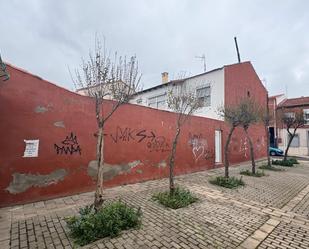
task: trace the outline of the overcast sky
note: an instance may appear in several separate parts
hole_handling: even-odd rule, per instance
[[[271,94],[288,93],[288,97],[309,96],[309,0],[281,0],[267,1],[223,0],[210,1],[202,0],[163,0],[159,1],[143,0],[99,0],[95,1],[57,0],[0,0],[0,50],[3,60],[29,71],[66,88],[73,90],[73,85],[67,67],[74,69],[80,65],[81,57],[86,57],[89,50],[93,48],[95,33],[106,37],[107,47],[112,51],[117,50],[119,54],[128,55],[136,54],[143,74],[142,80],[144,89],[161,83],[161,72],[168,71],[171,79],[184,71],[192,75],[203,72],[203,62],[194,57],[205,53],[207,70],[238,62],[233,37],[237,36],[242,61],[251,60],[261,80],[265,79],[267,88]]]

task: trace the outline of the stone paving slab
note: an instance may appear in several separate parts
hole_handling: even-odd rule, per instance
[[[309,219],[309,193],[307,192],[304,196],[295,206],[292,211],[296,213],[304,216],[308,218],[306,219]]]
[[[243,177],[247,186],[234,190],[226,189],[209,184],[209,178],[223,173],[223,168],[176,177],[176,183],[189,189],[201,199],[189,207],[177,210],[168,209],[151,200],[152,194],[167,189],[169,180],[164,179],[112,188],[105,191],[105,197],[109,200],[120,198],[131,205],[141,207],[143,214],[143,224],[141,229],[125,231],[117,238],[105,238],[89,245],[84,248],[242,248],[309,248],[309,222],[308,218],[309,200],[309,162],[303,163],[293,168],[288,168],[283,172],[267,172],[268,176],[260,178],[250,177]],[[41,248],[74,248],[75,246],[69,236],[64,218],[77,213],[79,208],[88,204],[92,203],[94,194],[91,192],[23,205],[0,209],[0,249]],[[231,167],[231,175],[239,176],[239,171],[247,166],[243,165],[239,167]]]
[[[260,243],[264,241],[273,231],[280,223],[281,222],[277,220],[270,218],[272,219],[267,220],[264,224],[248,237],[240,244],[238,248],[241,249],[253,249],[258,247]]]
[[[248,200],[262,203],[269,206],[281,208],[287,203],[303,189],[308,185],[309,181],[308,167],[301,165],[299,165],[292,169],[289,169],[285,167],[279,167],[285,170],[281,172],[271,171],[265,171],[269,176],[259,178],[247,176],[242,176],[246,183],[246,187],[234,190],[215,187],[208,182],[207,172],[202,172],[190,179],[185,176],[179,180],[184,180],[184,183],[188,185],[193,184],[197,184],[219,190],[234,198],[243,200],[244,202]],[[231,168],[230,176],[239,176],[239,172],[245,167],[238,167],[236,168]],[[223,169],[220,170],[223,175]]]
[[[263,241],[259,247],[260,248],[264,249],[265,248],[299,248],[308,249],[309,247],[309,227],[306,227],[300,226],[296,224],[288,224],[284,222],[281,222],[267,238]]]

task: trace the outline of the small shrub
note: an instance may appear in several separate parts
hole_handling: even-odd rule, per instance
[[[79,216],[74,216],[66,219],[67,224],[71,235],[76,243],[82,246],[101,238],[109,236],[114,237],[116,236],[123,230],[140,226],[141,222],[141,211],[128,206],[124,203],[120,201],[116,201],[107,204],[103,207],[95,214],[93,206],[86,206],[85,208],[81,208],[79,212]]]
[[[299,164],[298,160],[294,158],[290,158],[287,160],[293,164]]]
[[[239,178],[233,177],[226,178],[222,176],[218,176],[214,178],[209,180],[209,182],[215,185],[216,185],[232,189],[233,188],[235,188],[239,186],[244,186],[245,184],[243,180],[242,181],[242,177],[238,179]]]
[[[191,192],[188,190],[183,189],[176,187],[172,196],[169,191],[162,192],[155,194],[154,194],[152,198],[157,201],[161,204],[167,207],[174,209],[185,207],[197,201],[198,199],[197,197],[193,196]]]
[[[260,177],[265,176],[265,175],[264,171],[261,171],[257,170],[254,175],[251,170],[250,172],[248,169],[246,170],[244,170],[240,172],[241,175],[252,176],[256,177]]]
[[[293,163],[291,161],[287,160],[272,160],[272,164],[274,165],[278,165],[288,167],[293,167]]]
[[[279,171],[283,171],[283,169],[278,168],[271,166],[267,165],[263,165],[258,168],[264,170]]]

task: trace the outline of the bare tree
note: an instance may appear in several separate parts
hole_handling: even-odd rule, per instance
[[[102,48],[100,41],[96,38],[94,53],[89,53],[89,57],[88,60],[83,60],[81,68],[75,70],[75,76],[73,79],[76,88],[80,88],[87,92],[88,95],[94,98],[95,102],[95,111],[98,130],[96,136],[97,136],[96,157],[98,170],[94,203],[94,207],[96,211],[101,207],[104,200],[103,197],[103,176],[104,154],[104,127],[107,121],[121,105],[127,103],[131,97],[138,89],[141,76],[138,69],[138,62],[136,56],[132,56],[128,61],[126,57],[118,57],[116,52],[113,60],[107,52],[106,54],[105,46]],[[106,105],[108,101],[105,99],[109,99],[111,100],[108,106]]]
[[[229,158],[228,160],[229,152],[229,145],[234,131],[241,123],[240,116],[239,107],[240,106],[236,105],[235,106],[231,106],[223,107],[219,108],[219,115],[223,117],[226,122],[228,123],[230,127],[227,139],[225,143],[224,150],[224,157],[225,177],[229,179]]]
[[[243,127],[250,145],[250,153],[252,164],[252,172],[256,173],[255,172],[255,166],[254,153],[253,144],[248,132],[249,127],[254,123],[258,122],[259,115],[259,111],[252,99],[241,99],[238,103],[232,106],[228,106],[219,108],[219,115],[223,117],[224,119],[230,126],[229,132],[225,143],[224,150],[224,157],[225,177],[229,179],[229,162],[228,158],[229,154],[229,146],[232,136],[234,132],[237,127]]]
[[[2,61],[1,56],[0,54],[0,78],[3,78],[3,81],[5,81],[9,79],[10,77],[10,76],[6,69],[6,64]]]
[[[172,195],[175,189],[174,180],[174,166],[176,149],[178,141],[182,126],[195,111],[199,109],[202,105],[201,101],[196,94],[195,88],[186,86],[185,84],[173,85],[168,91],[167,101],[168,107],[172,110],[177,113],[176,126],[176,132],[173,140],[171,153],[170,155],[169,162],[170,176],[169,174],[170,186],[170,194]]]
[[[253,125],[259,121],[260,114],[260,110],[259,108],[253,99],[246,98],[246,99],[241,100],[239,107],[241,124],[245,132],[247,138],[249,142],[250,150],[250,155],[252,166],[252,174],[256,174],[255,167],[256,169],[254,154],[254,148],[252,140],[248,132],[249,127]]]
[[[185,70],[181,70],[181,71],[177,73],[175,78],[172,80],[181,80],[187,78],[191,76],[191,72],[189,72]]]
[[[282,160],[286,161],[287,160],[288,152],[289,149],[292,141],[296,134],[297,129],[303,127],[306,123],[306,119],[305,121],[304,115],[302,110],[300,110],[293,112],[287,112],[286,110],[282,109],[279,115],[280,115],[281,121],[283,125],[284,125],[286,129],[288,134],[289,134],[288,138],[288,142],[287,146],[285,150],[284,159]]]

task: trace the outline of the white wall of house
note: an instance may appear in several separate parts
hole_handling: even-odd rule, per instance
[[[287,98],[285,94],[281,94],[283,95],[278,95],[276,98],[277,105],[281,103],[281,102]]]
[[[201,108],[193,115],[198,116],[206,117],[218,120],[223,120],[221,116],[218,115],[218,108],[223,107],[224,105],[224,68],[197,76],[186,79],[183,84],[187,84],[188,88],[200,89],[204,89],[210,86],[210,105]],[[167,86],[162,86],[162,87],[140,93],[133,98],[129,103],[136,104],[165,110],[169,110],[168,109],[166,102],[164,104],[164,95],[167,91]],[[153,104],[154,97],[159,96],[156,98],[158,101],[157,105]]]
[[[300,156],[305,155],[309,155],[309,140],[308,142],[309,136],[309,128],[299,128],[296,132],[298,138],[295,139],[295,137],[289,149],[289,150],[288,154],[291,155]],[[279,148],[285,150],[288,142],[288,134],[286,130],[284,129],[280,129],[279,132],[280,136],[282,139],[282,143],[279,143]]]

